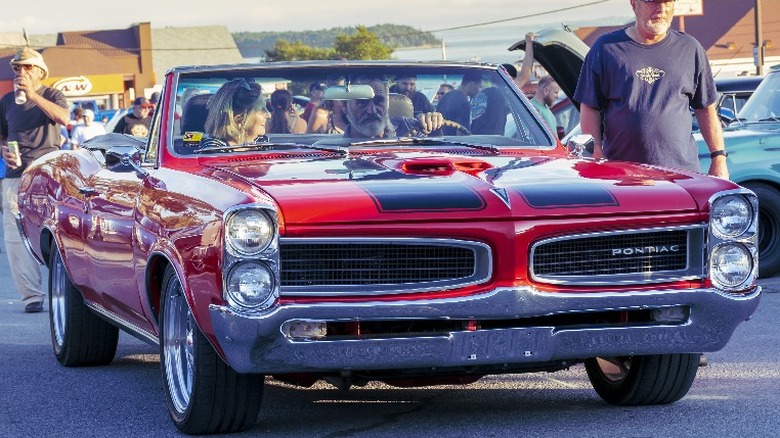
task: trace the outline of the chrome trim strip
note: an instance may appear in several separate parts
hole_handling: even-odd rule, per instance
[[[143,341],[155,346],[159,346],[159,339],[153,334],[125,320],[117,315],[94,303],[85,301],[85,304],[89,309],[118,327],[124,331]]]
[[[324,243],[333,244],[380,244],[403,245],[423,245],[457,247],[471,250],[474,254],[475,266],[471,276],[460,279],[423,282],[419,283],[394,283],[378,285],[366,285],[362,284],[344,285],[286,286],[281,286],[281,296],[363,296],[393,294],[406,294],[419,292],[442,291],[465,287],[484,283],[492,277],[493,269],[492,253],[489,245],[481,242],[452,239],[424,238],[280,238],[280,252],[285,243],[310,244]],[[284,260],[280,259],[280,270],[284,270]]]
[[[707,223],[700,224],[664,227],[657,227],[585,233],[553,237],[535,242],[531,247],[529,255],[529,270],[532,280],[541,283],[568,285],[599,286],[641,284],[649,284],[675,281],[701,279],[705,277],[707,260],[705,256]],[[555,242],[586,238],[595,238],[620,235],[647,233],[654,233],[680,230],[687,231],[688,246],[686,268],[685,270],[651,272],[645,273],[589,275],[585,276],[543,275],[535,275],[534,262],[534,253],[539,246]],[[701,251],[694,251],[695,248],[701,248]]]
[[[29,240],[29,238],[26,234],[23,227],[21,213],[17,212],[14,216],[15,221],[22,241],[27,251],[33,258],[37,262],[45,267],[46,263],[40,259],[34,251]]]

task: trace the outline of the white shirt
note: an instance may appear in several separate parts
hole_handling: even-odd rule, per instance
[[[74,127],[71,136],[71,143],[77,145],[81,145],[86,141],[96,136],[106,134],[105,129],[102,123],[97,123],[93,122],[88,125],[78,125]]]

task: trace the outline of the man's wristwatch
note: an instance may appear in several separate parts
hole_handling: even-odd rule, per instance
[[[710,153],[710,158],[713,159],[718,156],[721,156],[728,157],[728,152],[724,150],[717,150]]]

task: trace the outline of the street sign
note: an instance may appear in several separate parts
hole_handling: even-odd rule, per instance
[[[703,0],[675,0],[675,16],[684,16],[703,15]]]

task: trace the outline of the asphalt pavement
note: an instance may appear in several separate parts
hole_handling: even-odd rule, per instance
[[[491,376],[471,385],[400,389],[377,383],[341,392],[321,382],[308,389],[296,388],[268,379],[258,424],[252,430],[232,436],[353,438],[358,437],[546,437],[602,437],[608,435],[632,437],[775,437],[780,435],[780,340],[777,316],[780,312],[780,277],[759,280],[765,293],[754,317],[739,327],[724,350],[707,354],[711,365],[700,369],[689,395],[673,405],[632,408],[607,405],[593,393],[582,366],[555,373]],[[167,416],[157,349],[122,333],[117,354],[111,366],[68,369],[59,365],[51,352],[48,313],[25,314],[10,275],[6,253],[0,253],[0,437],[153,437],[180,436]]]

